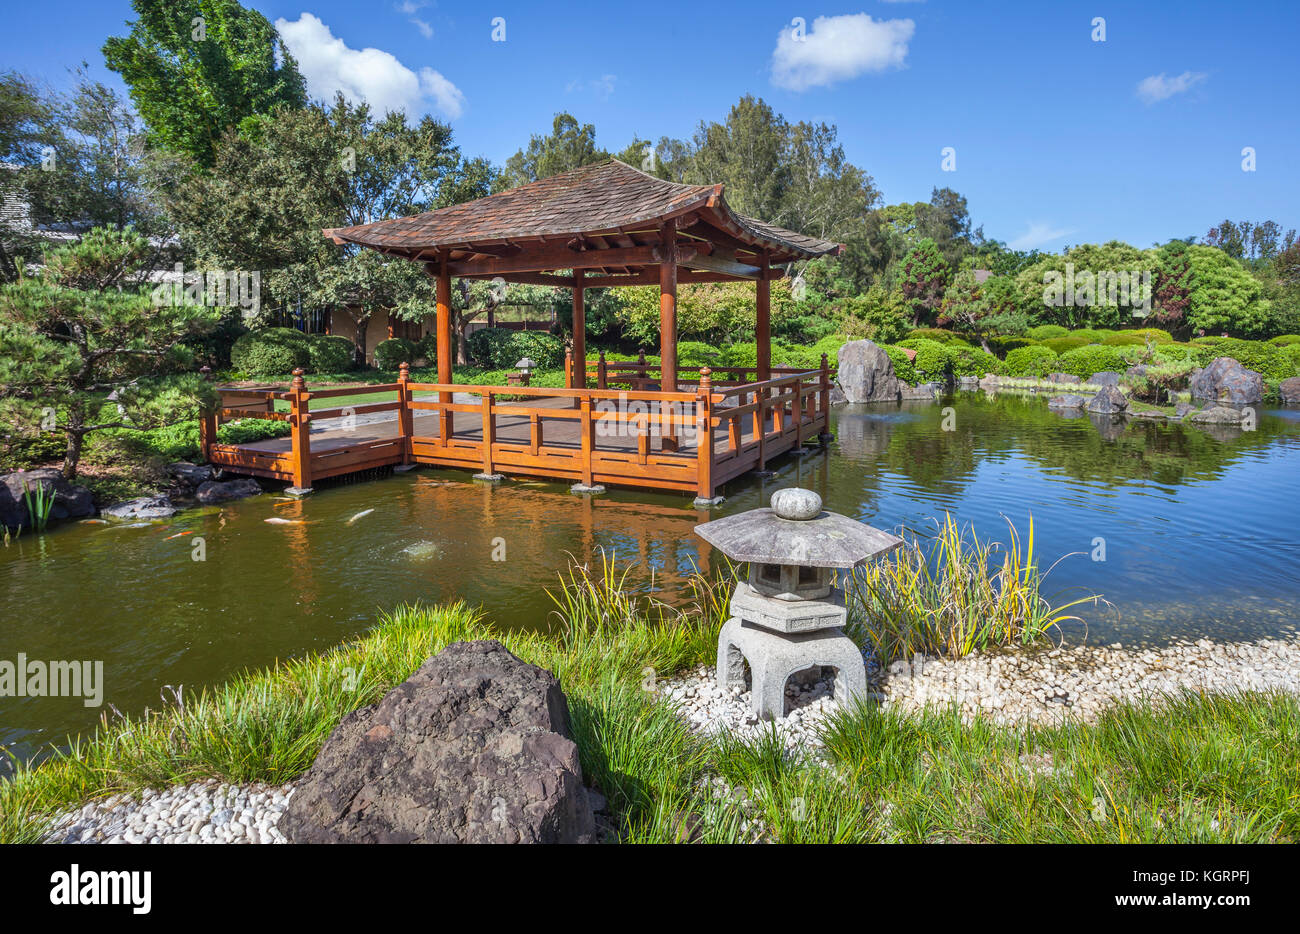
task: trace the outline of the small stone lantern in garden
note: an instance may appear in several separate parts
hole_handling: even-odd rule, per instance
[[[524,357],[515,364],[517,372],[507,374],[507,385],[522,385],[526,386],[530,385],[531,371],[536,368],[536,363],[528,357]]]
[[[734,561],[749,563],[748,580],[737,582],[730,605],[730,617],[720,632],[717,665],[717,683],[724,689],[744,686],[744,661],[750,666],[753,711],[764,720],[784,716],[785,685],[792,674],[819,665],[836,669],[834,696],[839,704],[866,694],[865,668],[859,648],[843,631],[847,616],[844,592],[832,583],[834,569],[850,569],[901,546],[902,539],[845,516],[824,511],[819,494],[801,488],[785,488],[771,495],[771,508],[761,508],[698,525],[694,532]]]

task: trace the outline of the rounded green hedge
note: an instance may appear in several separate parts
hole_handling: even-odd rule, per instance
[[[309,340],[303,333],[290,328],[274,327],[251,331],[238,338],[230,348],[231,365],[235,370],[253,377],[266,377],[284,375],[297,368],[308,368],[311,363]]]
[[[1051,349],[1059,355],[1070,350],[1080,347],[1087,346],[1092,342],[1085,337],[1076,334],[1072,334],[1065,337],[1053,338],[1042,341],[1042,345]]]
[[[1059,356],[1051,348],[1041,345],[1033,345],[1014,349],[1008,352],[1003,363],[1003,372],[1009,376],[1027,378],[1041,378],[1052,372],[1056,365]]]
[[[374,353],[375,365],[382,370],[397,370],[402,362],[412,363],[420,353],[415,342],[405,338],[390,338],[380,342],[375,346]]]
[[[354,346],[352,340],[336,335],[322,335],[309,335],[308,346],[311,373],[337,373],[351,370],[354,365]]]
[[[1085,380],[1095,373],[1104,371],[1125,372],[1131,364],[1130,356],[1125,354],[1124,348],[1104,345],[1090,345],[1068,351],[1058,358],[1056,371],[1073,375]]]

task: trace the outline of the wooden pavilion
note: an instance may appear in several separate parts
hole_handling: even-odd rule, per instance
[[[205,420],[205,447],[211,460],[236,471],[288,479],[304,490],[316,478],[398,462],[476,468],[480,478],[497,479],[507,473],[572,480],[579,491],[607,484],[693,491],[699,500],[712,501],[719,485],[827,431],[830,374],[825,355],[816,371],[772,366],[770,348],[770,282],[785,275],[782,264],[839,252],[839,244],[796,233],[737,213],[727,205],[722,184],[697,186],[664,181],[613,159],[469,202],[418,215],[323,231],[337,244],[354,244],[423,264],[436,283],[437,383],[414,383],[404,365],[397,383],[374,390],[397,393],[397,401],[352,407],[351,415],[394,410],[398,417],[358,432],[310,432],[310,422],[340,417],[342,410],[311,410],[309,400],[354,394],[356,390],[307,390],[299,372],[289,392],[249,391]],[[451,283],[453,276],[567,287],[572,291],[573,325],[564,389],[453,385]],[[755,282],[757,356],[755,368],[706,368],[683,378],[677,362],[677,285],[741,280]],[[583,294],[585,289],[656,284],[660,291],[660,363],[587,361]],[[291,438],[240,446],[215,443],[215,420],[274,407],[275,399],[290,403]]]

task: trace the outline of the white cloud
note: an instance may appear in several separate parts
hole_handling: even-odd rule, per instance
[[[1137,84],[1137,94],[1148,106],[1188,90],[1206,79],[1206,73],[1186,71],[1179,75],[1170,79],[1163,73],[1147,77]]]
[[[908,44],[915,31],[915,23],[910,19],[875,20],[866,13],[830,17],[817,17],[808,31],[802,35],[792,25],[781,30],[772,58],[772,80],[777,86],[800,92],[814,86],[825,86],[872,71],[881,71],[891,67],[902,67],[908,51]]]
[[[567,94],[583,90],[589,90],[601,101],[608,100],[614,92],[617,76],[612,74],[603,74],[599,78],[586,81],[576,79],[568,82],[565,89]]]
[[[1057,228],[1047,223],[1030,222],[1026,232],[1019,237],[1009,242],[1008,246],[1014,250],[1030,250],[1041,247],[1058,240],[1075,232],[1075,228]]]
[[[403,0],[395,6],[397,11],[407,16],[410,22],[420,31],[424,38],[429,39],[433,37],[434,31],[430,23],[413,15],[428,4],[426,0]]]
[[[351,101],[365,101],[380,114],[389,111],[402,110],[412,117],[431,108],[449,118],[459,117],[464,109],[465,98],[461,91],[438,71],[425,67],[417,73],[404,65],[392,54],[375,48],[353,49],[332,34],[330,28],[312,14],[303,13],[296,22],[278,18],[275,25],[289,50],[297,61],[312,96],[330,100],[340,91]]]

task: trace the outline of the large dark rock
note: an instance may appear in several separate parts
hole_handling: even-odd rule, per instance
[[[1235,359],[1227,357],[1219,357],[1210,362],[1207,366],[1193,375],[1190,385],[1191,393],[1194,398],[1236,404],[1252,404],[1262,401],[1264,385],[1261,374],[1248,369]]]
[[[1300,404],[1300,376],[1282,380],[1279,386],[1279,391],[1282,402],[1288,404]]]
[[[196,497],[199,502],[209,505],[235,499],[258,495],[262,493],[260,485],[253,478],[243,478],[235,480],[222,482],[209,480],[200,484],[197,490]]]
[[[291,842],[406,843],[562,843],[595,842],[593,806],[583,785],[577,747],[572,739],[567,701],[552,673],[519,660],[495,640],[451,644],[376,704],[350,713],[327,739],[316,760],[294,794],[278,826]]]
[[[1122,415],[1128,407],[1128,400],[1117,387],[1104,387],[1086,404],[1086,411],[1093,414],[1106,415]]]
[[[839,349],[837,359],[837,382],[847,402],[852,403],[892,402],[900,399],[904,385],[894,374],[892,362],[885,350],[868,340],[859,340],[846,343]]]
[[[47,497],[54,496],[49,518],[55,520],[92,516],[95,511],[93,496],[86,488],[71,483],[65,479],[61,471],[55,468],[39,468],[30,470],[16,471],[0,477],[0,525],[10,529],[32,526],[24,495],[24,483],[34,496],[39,488]]]
[[[157,519],[170,517],[179,511],[164,494],[140,497],[108,506],[101,510],[101,515],[118,519]]]

